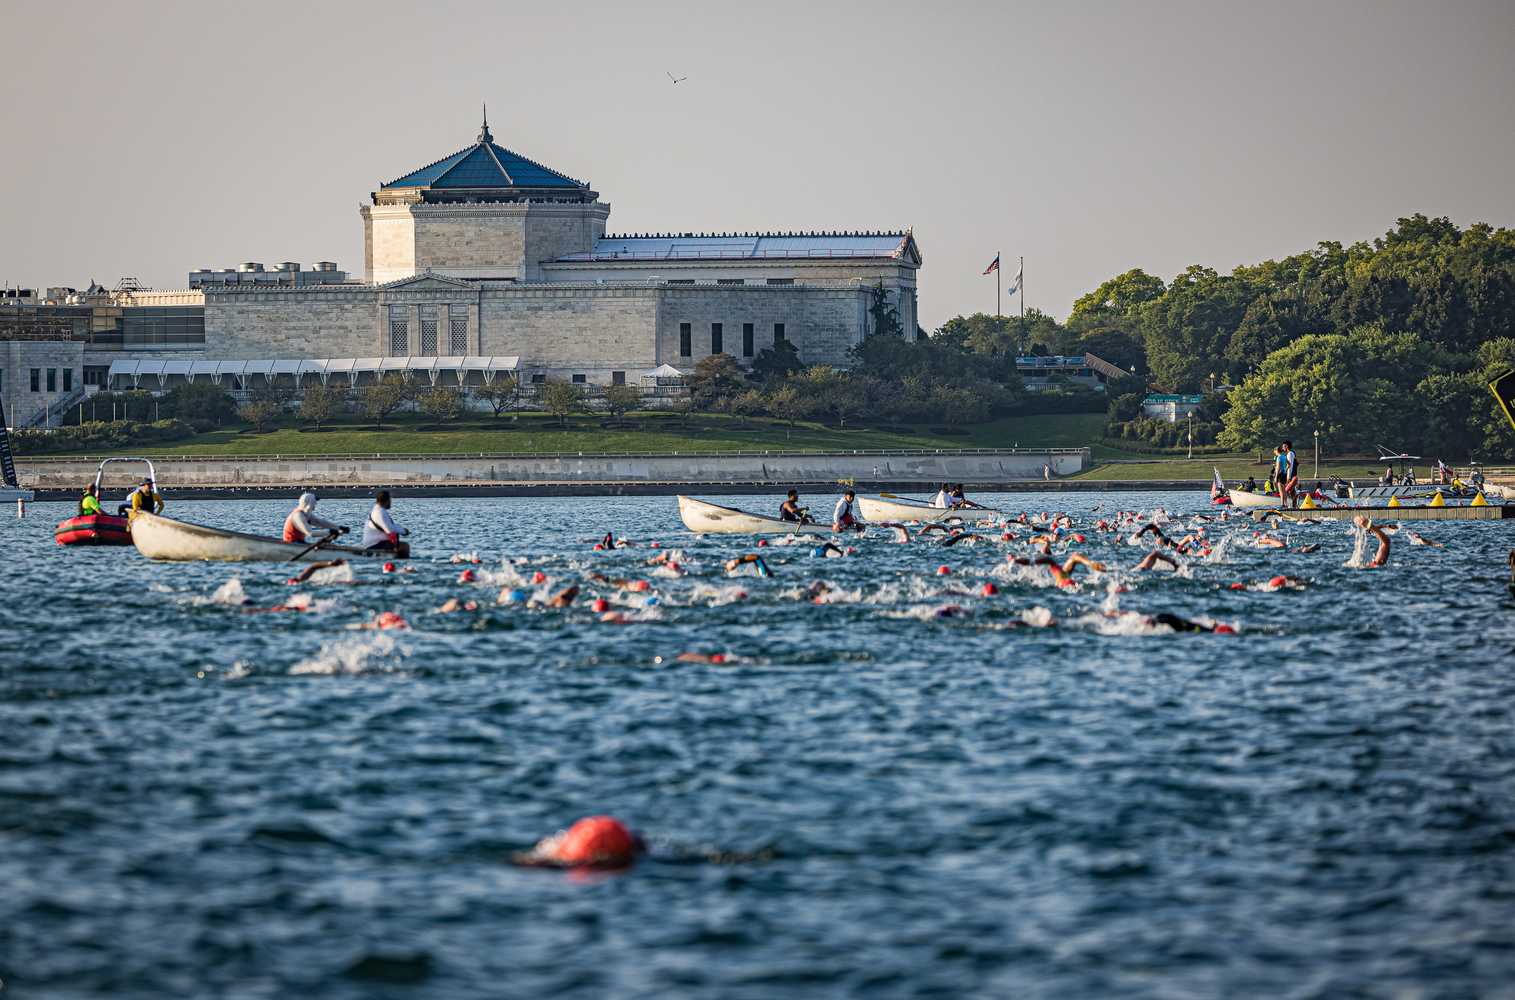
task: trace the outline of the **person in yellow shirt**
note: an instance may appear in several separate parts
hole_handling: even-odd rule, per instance
[[[153,480],[147,479],[135,490],[128,496],[128,503],[131,513],[145,510],[155,514],[161,513],[164,508],[164,501],[161,495],[156,492]]]
[[[78,516],[98,515],[102,514],[95,485],[92,481],[87,487],[79,503]]]

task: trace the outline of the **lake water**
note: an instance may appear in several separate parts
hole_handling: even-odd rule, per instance
[[[1059,590],[1043,568],[1005,568],[1027,539],[954,545],[870,535],[850,558],[814,559],[810,543],[764,549],[773,576],[727,578],[723,560],[754,550],[751,538],[689,536],[671,498],[400,500],[394,514],[414,530],[414,574],[359,566],[352,581],[291,588],[280,565],[152,565],[132,549],[59,549],[50,535],[65,506],[45,503],[0,530],[0,997],[466,997],[1465,996],[1515,995],[1515,622],[1504,560],[1515,539],[1508,522],[1409,524],[1448,549],[1414,546],[1397,534],[1388,570],[1352,569],[1353,530],[1337,522],[1288,529],[1289,551],[1253,549],[1251,522],[1210,523],[1215,552],[1175,572],[1132,573],[1145,548],[1090,528],[1117,508],[1209,513],[1201,495],[1020,495],[997,499],[1011,510],[1068,509],[1109,571]],[[510,856],[586,814],[619,815],[646,837],[650,853],[628,872],[596,875],[512,867]],[[285,504],[174,502],[167,513],[206,523],[277,530]],[[586,592],[569,610],[494,604],[502,586],[546,594],[577,580]],[[1161,612],[1236,625],[1238,635],[1180,634],[1142,618]],[[652,541],[681,550],[688,577],[657,576]],[[587,581],[589,571],[651,581],[645,594]],[[333,499],[320,512],[357,527],[366,505]],[[385,609],[410,620],[405,631],[359,630]],[[603,554],[590,547],[608,529],[643,544]],[[458,584],[458,552],[477,552],[479,583]],[[608,598],[630,621],[602,623],[587,602]],[[309,611],[253,613],[297,595],[314,601]],[[479,612],[434,613],[452,595],[480,601]],[[1279,572],[1303,579],[1304,589],[1256,589]],[[728,664],[678,662],[685,652],[729,654]],[[834,588],[819,605],[805,588],[818,579]]]

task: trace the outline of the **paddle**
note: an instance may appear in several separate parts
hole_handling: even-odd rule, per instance
[[[287,561],[291,563],[297,561],[310,552],[331,542],[341,534],[337,531],[333,531],[309,546]]]
[[[880,496],[885,498],[903,500],[915,503],[925,504],[928,502],[914,498],[902,496],[886,492],[880,492]]]

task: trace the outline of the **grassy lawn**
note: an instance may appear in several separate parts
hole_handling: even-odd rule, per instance
[[[529,413],[514,421],[507,417],[470,419],[443,429],[424,428],[420,418],[405,415],[379,431],[365,425],[335,424],[319,432],[283,426],[258,434],[248,430],[220,430],[176,441],[119,449],[113,454],[263,456],[267,455],[384,454],[639,452],[715,452],[749,450],[826,450],[1045,447],[1081,447],[1097,436],[1105,420],[1100,414],[1052,415],[1007,418],[957,429],[963,433],[941,434],[924,427],[916,429],[836,428],[801,421],[792,429],[780,421],[707,415],[690,418],[687,425],[669,414],[633,414],[637,429],[601,428],[599,419],[576,418],[564,429],[549,415]]]

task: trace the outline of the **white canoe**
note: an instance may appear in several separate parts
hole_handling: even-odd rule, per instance
[[[1275,495],[1256,493],[1233,488],[1228,491],[1231,501],[1231,506],[1238,508],[1280,507],[1280,498]]]
[[[932,522],[951,519],[974,520],[983,517],[1007,517],[1003,511],[984,507],[972,507],[959,509],[937,508],[926,503],[859,496],[857,500],[859,513],[865,522],[890,522],[909,521]]]
[[[146,558],[163,561],[291,561],[307,548],[307,544],[287,543],[279,539],[208,527],[175,520],[138,510],[131,518],[130,529],[133,544]],[[335,555],[345,558],[398,558],[394,552],[372,551],[349,546],[325,545],[300,555],[300,561],[311,562],[329,559]]]
[[[806,531],[828,531],[830,525],[804,524],[758,515],[680,495],[677,499],[682,520],[692,532],[714,534],[788,534]]]

